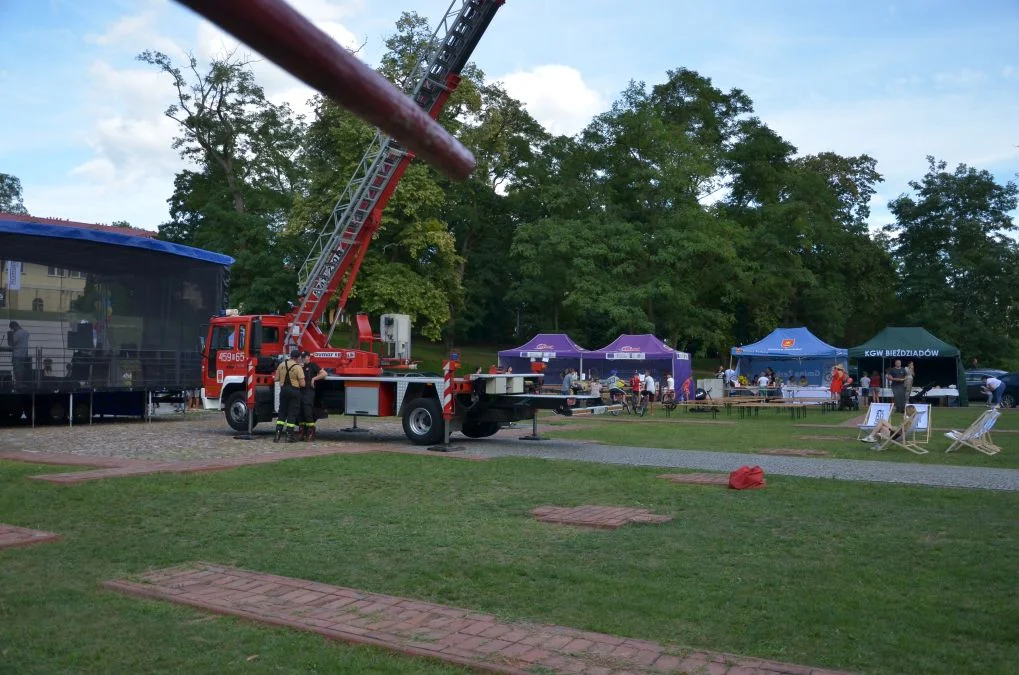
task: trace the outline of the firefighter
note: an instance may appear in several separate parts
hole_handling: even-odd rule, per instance
[[[292,442],[296,440],[295,436],[296,424],[300,406],[300,393],[305,385],[304,372],[300,362],[300,350],[292,350],[289,357],[279,364],[275,373],[275,381],[280,384],[279,408],[274,442],[278,442],[285,436],[286,442]]]
[[[316,431],[315,411],[316,395],[316,382],[327,377],[327,372],[312,360],[311,354],[306,351],[301,353],[301,359],[304,375],[305,386],[301,390],[300,419],[300,440],[309,441],[314,439]]]

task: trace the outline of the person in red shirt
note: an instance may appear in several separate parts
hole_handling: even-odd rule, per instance
[[[640,372],[635,372],[630,380],[630,384],[632,393],[636,394],[640,394],[642,388],[643,378],[639,373]]]
[[[833,400],[838,401],[841,395],[847,376],[846,372],[841,365],[836,365],[833,370],[833,372],[830,386],[830,390]]]

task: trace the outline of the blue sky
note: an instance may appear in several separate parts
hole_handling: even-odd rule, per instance
[[[677,0],[506,0],[473,57],[491,79],[497,79],[553,132],[573,134],[610,105],[631,79],[653,84],[663,80],[667,70],[686,66],[712,79],[721,88],[741,87],[754,101],[757,115],[804,153],[872,154],[886,179],[873,202],[873,226],[889,221],[886,204],[926,172],[926,155],[991,171],[1002,183],[1019,173],[1019,4],[1012,0],[985,0],[979,3],[780,0],[707,3]],[[174,173],[185,165],[170,147],[174,126],[161,113],[171,101],[170,82],[132,58],[143,49],[158,49],[177,57],[186,49],[204,58],[231,46],[234,41],[170,0],[0,0],[0,89],[6,97],[0,112],[0,172],[16,174],[22,181],[26,206],[35,215],[107,223],[120,219],[151,230],[166,220]],[[434,19],[446,9],[449,0],[296,0],[291,3],[344,44],[364,44],[359,56],[374,66],[401,11],[414,11]],[[311,92],[272,65],[259,62],[255,71],[271,97],[300,106]]]

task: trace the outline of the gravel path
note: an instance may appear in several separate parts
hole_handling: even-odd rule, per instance
[[[452,441],[465,457],[519,456],[640,466],[729,472],[742,465],[759,465],[768,473],[779,475],[1012,491],[1019,491],[1019,470],[937,465],[935,456],[909,463],[680,450],[612,446],[586,441],[558,439],[539,442],[521,441],[519,437],[530,432],[531,425],[518,424],[517,428],[505,429],[490,439],[472,440],[455,433]],[[68,427],[60,426],[36,428],[16,427],[0,428],[0,451],[53,452],[105,458],[181,461],[236,458],[277,452],[289,448],[272,443],[272,425],[259,425],[254,442],[236,442],[219,413],[160,417],[151,423],[129,422]],[[362,420],[361,425],[371,430],[363,434],[346,434],[338,430],[350,424],[346,417],[323,424],[315,447],[359,445],[376,446],[381,450],[394,447],[413,448],[403,435],[399,421],[390,419]],[[564,428],[538,425],[542,433]]]
[[[693,469],[730,472],[742,465],[760,465],[767,473],[792,476],[952,487],[1012,491],[1019,491],[1019,470],[925,464],[915,464],[881,461],[822,459],[708,451],[676,450],[614,446],[574,441],[554,440],[538,442],[521,441],[509,436],[510,431],[505,431],[483,443],[472,443],[466,453],[483,457],[518,456],[642,466]]]

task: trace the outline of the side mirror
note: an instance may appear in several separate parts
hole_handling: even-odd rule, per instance
[[[250,344],[250,354],[257,357],[261,356],[262,342],[263,336],[261,318],[254,318],[251,323]]]

